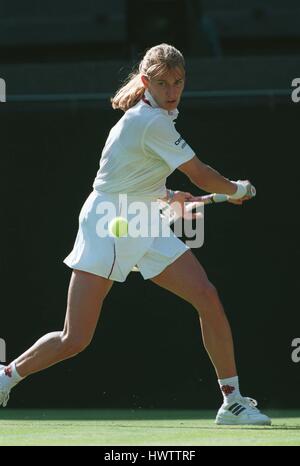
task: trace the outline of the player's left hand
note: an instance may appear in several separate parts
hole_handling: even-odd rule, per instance
[[[195,196],[188,192],[179,191],[175,191],[172,199],[169,203],[172,209],[175,213],[177,217],[187,218],[190,219],[197,218],[198,214],[194,213],[186,212],[185,205],[185,203],[195,202],[199,201],[199,196]]]

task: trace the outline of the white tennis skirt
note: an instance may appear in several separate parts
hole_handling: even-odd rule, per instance
[[[189,249],[173,232],[170,228],[167,236],[158,227],[158,233],[134,237],[130,235],[117,238],[108,233],[108,223],[116,216],[126,217],[129,222],[134,215],[129,208],[124,211],[124,202],[120,202],[120,194],[100,192],[94,190],[88,197],[83,206],[79,215],[79,228],[73,249],[63,262],[71,268],[92,273],[114,281],[124,282],[131,271],[139,271],[145,280],[157,275]],[[150,208],[150,204],[158,203],[155,199],[143,198],[135,196],[127,197],[128,205],[132,205],[131,202],[143,202],[143,205]],[[107,234],[102,233],[107,230]]]

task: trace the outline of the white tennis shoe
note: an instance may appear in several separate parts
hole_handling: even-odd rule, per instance
[[[0,406],[6,407],[7,403],[9,399],[9,394],[10,390],[6,389],[5,390],[2,386],[1,388],[1,376],[0,378]],[[1,365],[0,366],[0,375],[3,370],[4,372],[4,368],[7,366]]]
[[[271,419],[267,416],[263,414],[256,408],[257,404],[256,400],[248,397],[239,397],[228,403],[223,403],[217,414],[216,418],[215,423],[219,425],[271,425]]]

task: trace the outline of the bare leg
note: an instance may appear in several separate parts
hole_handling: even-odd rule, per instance
[[[174,262],[166,268],[163,272],[151,279],[155,283],[179,296],[193,305],[198,312],[200,321],[204,345],[213,364],[216,372],[219,379],[232,377],[237,374],[231,330],[216,289],[209,281],[203,268],[191,251],[187,251]]]
[[[77,354],[88,346],[93,336],[95,328],[97,324],[102,304],[114,281],[112,281],[99,276],[78,270],[74,270],[71,277],[69,288],[66,317],[63,331],[58,331],[47,334],[41,338],[30,348],[15,360],[17,370],[21,377],[24,377],[35,372],[40,371],[63,360],[71,357]]]

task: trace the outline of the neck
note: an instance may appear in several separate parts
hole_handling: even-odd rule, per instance
[[[144,98],[149,102],[152,107],[156,108],[160,107],[159,106],[148,89],[146,89],[144,94]]]

